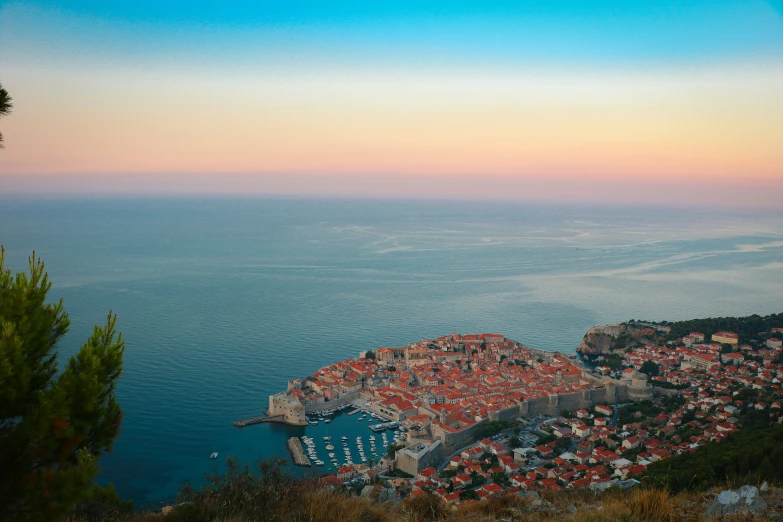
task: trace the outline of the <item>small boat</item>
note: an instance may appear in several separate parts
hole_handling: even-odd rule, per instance
[[[209,458],[212,459],[217,459],[218,455],[218,452],[212,452]]]
[[[333,450],[334,448],[334,446],[330,444],[328,444],[327,446],[326,444],[326,449],[329,450]]]
[[[330,419],[326,419],[324,422],[328,424],[329,423],[332,421]]]

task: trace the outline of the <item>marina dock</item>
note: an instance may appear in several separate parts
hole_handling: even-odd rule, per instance
[[[261,417],[255,418],[233,422],[233,426],[240,428],[251,425],[256,424],[268,422],[284,422],[284,415],[277,415],[279,416]]]
[[[287,440],[287,444],[288,448],[291,453],[294,464],[299,466],[310,467],[311,463],[309,459],[305,454],[300,441],[297,437],[292,437]]]
[[[390,422],[378,424],[370,426],[370,429],[376,432],[381,432],[386,430],[387,429],[392,429],[397,427],[400,425],[399,422],[394,421],[396,422]]]
[[[354,415],[362,411],[361,409],[356,409],[348,413],[349,417],[350,416]]]

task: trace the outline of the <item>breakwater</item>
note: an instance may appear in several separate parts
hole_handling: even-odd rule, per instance
[[[268,422],[281,422],[285,423],[285,415],[279,415],[275,416],[260,417],[232,422],[234,426],[239,428],[255,424],[263,423]]]
[[[299,466],[310,467],[311,463],[309,459],[305,454],[299,439],[295,437],[292,437],[287,440],[287,447],[291,453],[294,464]]]

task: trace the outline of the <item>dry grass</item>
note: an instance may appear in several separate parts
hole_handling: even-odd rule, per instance
[[[455,520],[496,520],[502,518],[512,518],[519,515],[520,511],[525,509],[529,502],[519,495],[509,494],[496,499],[490,502],[479,502],[460,508],[454,516]]]
[[[600,504],[604,508],[600,510],[587,510],[579,514],[575,519],[580,522],[601,522],[606,521],[629,522],[671,522],[682,519],[678,515],[675,503],[667,491],[643,488],[636,488],[627,495],[610,497],[602,500]]]
[[[628,491],[614,490],[598,493],[588,490],[570,490],[541,493],[543,510],[534,509],[524,497],[510,494],[488,502],[478,502],[455,509],[431,495],[411,497],[396,505],[376,503],[369,499],[350,496],[336,490],[309,488],[290,490],[281,501],[264,512],[234,505],[217,504],[214,497],[199,497],[196,502],[180,506],[166,516],[154,513],[139,513],[129,518],[123,518],[121,522],[254,522],[258,521],[283,522],[481,522],[504,520],[516,522],[551,521],[594,522],[705,522],[704,515],[707,503],[704,495],[697,493],[682,493],[671,496],[667,491],[648,487],[638,487]],[[760,522],[770,520],[765,517],[740,517],[730,519],[734,522]]]
[[[391,522],[399,519],[392,516],[388,507],[374,503],[364,498],[350,497],[335,493],[321,492],[311,492],[305,494],[300,498],[294,500],[297,505],[285,504],[283,510],[294,515],[284,520],[292,522],[331,522],[337,520],[351,522]]]

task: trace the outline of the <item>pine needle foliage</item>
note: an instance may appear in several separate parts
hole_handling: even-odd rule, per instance
[[[70,323],[62,301],[51,303],[47,298],[52,285],[42,261],[33,253],[28,262],[28,272],[13,273],[5,267],[5,250],[0,246],[0,521],[37,521],[60,520],[80,502],[91,498],[94,478],[98,471],[97,460],[104,453],[110,451],[119,431],[122,413],[115,397],[115,388],[122,371],[124,344],[121,334],[116,331],[116,316],[109,311],[105,325],[95,327],[92,335],[75,355],[69,358],[63,372],[59,371],[56,347],[59,340],[67,333]]]
[[[13,107],[12,99],[7,90],[2,87],[2,84],[0,84],[0,118],[5,116],[10,115]],[[2,149],[3,136],[0,132],[0,149]]]

